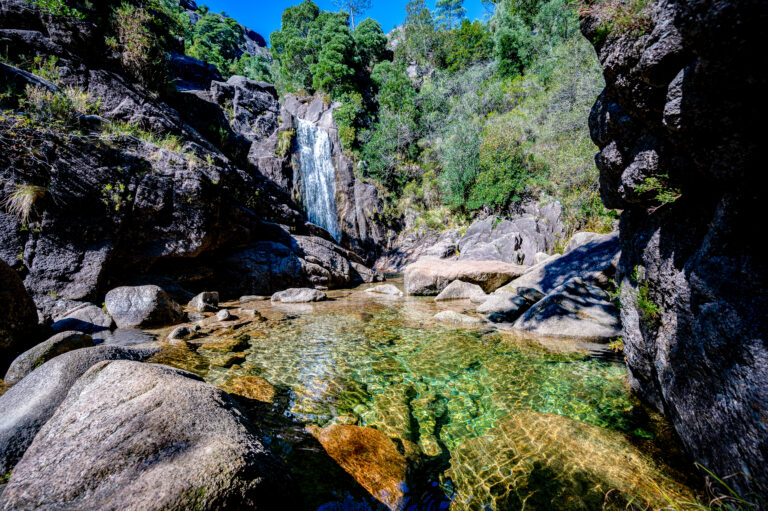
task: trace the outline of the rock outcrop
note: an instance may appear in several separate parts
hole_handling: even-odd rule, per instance
[[[36,5],[22,0],[0,0],[0,45],[12,59],[11,65],[0,64],[0,87],[12,86],[15,95],[2,100],[19,111],[0,120],[2,136],[33,140],[42,152],[33,154],[13,143],[0,153],[0,197],[7,198],[22,186],[38,186],[26,229],[19,218],[0,210],[0,259],[20,271],[30,295],[48,319],[59,301],[102,303],[105,291],[114,286],[156,284],[183,301],[211,286],[228,298],[247,293],[269,294],[290,285],[307,285],[309,279],[323,273],[328,286],[350,284],[367,270],[359,255],[346,266],[361,265],[353,271],[337,272],[337,262],[326,260],[321,250],[305,250],[317,259],[305,260],[294,236],[331,238],[323,230],[313,226],[276,177],[290,171],[290,138],[285,156],[278,151],[280,106],[274,86],[236,76],[224,83],[213,68],[188,57],[171,56],[169,69],[176,90],[148,91],[139,86],[114,52],[103,44],[113,31],[112,23],[93,24],[89,19],[109,18],[109,5],[89,4],[87,20],[45,15]],[[79,116],[73,128],[22,122],[26,118],[17,107],[27,84],[58,92],[71,87],[82,91],[90,104],[98,105],[98,115]],[[278,243],[285,260],[273,255],[269,267],[237,254],[260,248],[265,243]],[[55,84],[18,67],[29,67],[34,56],[55,63]],[[231,278],[231,273],[259,274],[259,287],[246,279]],[[374,218],[375,212],[359,205],[353,208],[360,218]],[[333,242],[337,256],[346,258],[346,251]],[[231,257],[244,266],[230,272]],[[280,271],[288,266],[292,277],[288,280]]]
[[[224,392],[190,373],[165,366],[127,361],[105,361],[95,365],[74,384],[54,415],[41,429],[14,470],[3,495],[4,509],[40,509],[58,506],[64,501],[76,508],[129,509],[133,510],[242,509],[275,508],[293,501],[280,465],[260,442],[235,402]]]
[[[8,365],[17,355],[33,346],[36,342],[38,318],[34,303],[27,292],[19,275],[4,262],[0,259],[0,371],[4,371]]]
[[[135,286],[137,287],[125,286],[110,290],[105,296],[105,306],[119,328],[153,327],[169,325],[180,322],[184,317],[184,313],[181,307],[164,291],[158,286],[153,285]]]
[[[594,44],[604,71],[607,86],[594,105],[590,118],[591,137],[601,150],[597,157],[603,202],[609,207],[621,209],[621,258],[616,279],[620,282],[625,351],[633,389],[669,417],[692,458],[721,477],[732,476],[727,482],[745,496],[768,494],[768,435],[765,428],[768,415],[768,294],[768,263],[762,245],[762,228],[755,228],[754,220],[763,216],[766,202],[763,126],[768,109],[768,67],[762,64],[768,41],[768,4],[759,0],[662,0],[651,3],[635,17],[640,30],[624,30],[611,19],[616,12],[598,2],[585,12],[581,30]]]
[[[68,331],[59,333],[18,356],[11,364],[3,379],[8,384],[16,384],[28,374],[41,365],[54,357],[73,350],[83,348],[94,346],[94,341],[89,335],[76,331]]]

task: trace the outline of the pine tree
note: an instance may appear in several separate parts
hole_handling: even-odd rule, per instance
[[[461,20],[466,14],[466,10],[463,6],[464,0],[436,0],[436,10],[438,15],[437,19],[445,24],[450,31],[454,25],[458,26]]]
[[[372,0],[334,0],[334,5],[341,10],[349,14],[353,31],[355,27],[355,16],[358,16],[362,14],[371,7]]]

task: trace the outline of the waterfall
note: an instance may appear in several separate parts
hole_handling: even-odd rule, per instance
[[[309,221],[327,230],[337,242],[341,237],[335,198],[335,171],[332,161],[331,145],[329,136],[325,131],[314,124],[302,119],[298,119],[298,132],[299,156],[302,184],[302,198]]]

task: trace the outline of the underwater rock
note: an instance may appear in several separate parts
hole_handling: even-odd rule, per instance
[[[459,280],[455,280],[442,290],[434,300],[437,301],[445,301],[457,299],[469,299],[475,302],[481,302],[485,300],[487,296],[481,287],[477,285]]]
[[[76,502],[79,508],[155,510],[166,509],[273,509],[294,504],[285,473],[253,432],[251,426],[234,401],[223,391],[182,370],[165,366],[127,361],[105,361],[94,366],[76,382],[54,416],[42,428],[13,472],[3,496],[6,508],[25,509],[54,507],[63,502]]]
[[[487,509],[497,511],[512,509],[544,509],[548,510],[603,509],[624,510],[632,500],[642,508],[664,508],[669,505],[664,495],[679,501],[694,501],[689,491],[666,476],[670,469],[659,467],[627,440],[623,434],[554,414],[524,411],[506,417],[483,435],[465,441],[452,452],[451,466],[447,474],[454,483],[456,491],[450,510]]]
[[[113,289],[107,293],[105,300],[106,308],[119,328],[163,326],[179,322],[183,319],[184,314],[180,306],[164,291],[158,286],[154,285],[136,286],[137,287],[126,286]]]
[[[250,376],[234,377],[229,379],[221,388],[229,394],[267,403],[273,403],[277,393],[275,387],[262,377]]]
[[[272,295],[271,299],[273,302],[290,303],[301,303],[321,301],[326,299],[327,295],[323,292],[316,289],[308,288],[290,288]]]
[[[182,325],[175,328],[168,336],[168,340],[180,340],[184,339],[190,335],[191,335],[191,331],[189,327],[184,325]]]
[[[424,259],[411,264],[405,269],[404,284],[406,293],[412,295],[437,295],[447,287],[452,281],[459,280],[480,286],[484,292],[491,292],[508,282],[519,277],[525,273],[529,267],[497,261],[462,261],[432,260]]]
[[[374,429],[347,425],[332,425],[321,429],[315,426],[309,426],[309,431],[320,443],[328,454],[332,458],[363,487],[391,510],[402,510],[405,505],[407,459],[399,452],[395,443],[383,433]]]
[[[9,384],[14,384],[18,382],[37,367],[51,359],[61,354],[81,348],[90,347],[94,345],[94,341],[89,335],[76,331],[68,331],[59,333],[20,355],[14,360],[5,375],[4,380]]]
[[[385,284],[381,285],[378,285],[368,289],[366,289],[366,292],[374,294],[379,294],[393,296],[403,296],[403,292],[395,286],[391,284]]]
[[[475,324],[484,322],[481,319],[466,315],[450,310],[445,310],[447,311],[442,311],[434,315],[433,319],[443,322],[459,324]]]

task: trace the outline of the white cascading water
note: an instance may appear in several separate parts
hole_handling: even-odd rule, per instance
[[[335,171],[332,161],[331,145],[329,136],[325,131],[314,124],[302,119],[298,119],[298,133],[299,155],[302,183],[302,198],[309,221],[327,230],[336,241],[340,241],[341,235],[337,213],[335,197]]]

